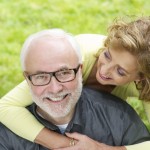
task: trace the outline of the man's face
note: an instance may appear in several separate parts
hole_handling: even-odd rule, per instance
[[[49,117],[58,119],[58,118],[70,116],[74,111],[75,106],[80,96],[82,88],[82,81],[81,68],[79,68],[79,69],[74,80],[68,82],[62,83],[56,80],[57,79],[53,76],[52,75],[51,80],[49,84],[42,86],[34,86],[29,80],[29,84],[31,89],[33,100],[45,113],[49,115]],[[29,48],[30,50],[26,59],[25,64],[26,68],[26,72],[31,75],[32,74],[42,73],[49,72],[54,72],[62,70],[69,69],[77,68],[78,64],[78,58],[76,54],[69,43],[64,39],[51,39],[44,37],[33,42]],[[42,76],[38,76],[39,79]]]

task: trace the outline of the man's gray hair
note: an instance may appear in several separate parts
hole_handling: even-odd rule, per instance
[[[76,40],[74,36],[69,33],[68,33],[61,29],[55,28],[53,29],[51,29],[43,30],[39,32],[33,34],[28,37],[24,43],[22,47],[20,57],[21,61],[21,65],[23,72],[25,69],[25,59],[29,49],[30,45],[32,42],[33,41],[37,39],[42,37],[47,36],[51,38],[63,38],[67,39],[69,43],[70,43],[72,47],[75,51],[76,52],[79,59],[79,63],[82,64],[82,57],[80,47]]]

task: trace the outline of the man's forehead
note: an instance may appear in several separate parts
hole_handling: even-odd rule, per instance
[[[43,35],[45,36],[38,37],[32,40],[31,44],[42,42],[47,42],[51,43],[60,42],[61,44],[61,42],[65,44],[65,43],[69,43],[68,39],[64,36],[57,36]]]
[[[39,49],[43,50],[39,52],[42,52],[44,50],[48,48],[50,49],[48,50],[64,50],[64,51],[68,50],[68,52],[74,51],[75,53],[75,49],[72,46],[70,42],[65,38],[53,38],[47,37],[43,36],[45,37],[41,37],[37,39],[35,39],[30,43],[29,50],[37,51],[37,49]]]
[[[77,65],[79,61],[79,59],[77,55],[74,50],[71,50],[70,47],[59,46],[55,44],[56,45],[51,46],[46,44],[37,43],[39,44],[32,47],[33,51],[31,49],[31,53],[28,56],[26,60],[26,64],[27,66],[29,65],[31,70],[34,66],[34,69],[38,70],[42,68],[45,69],[42,71],[46,71],[46,70],[50,71],[54,71],[58,70],[62,68],[75,68]]]

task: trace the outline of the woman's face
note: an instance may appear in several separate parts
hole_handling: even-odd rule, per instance
[[[138,65],[136,57],[132,55],[124,49],[119,49],[119,47],[114,47],[110,46],[109,48],[104,50],[100,55],[98,60],[96,76],[98,82],[104,85],[122,85],[132,81],[138,80],[139,79],[138,72]]]

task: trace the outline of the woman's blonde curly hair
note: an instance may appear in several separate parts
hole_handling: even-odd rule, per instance
[[[104,43],[104,48],[109,47],[109,46],[111,42],[112,45],[114,40],[126,50],[137,58],[137,61],[139,65],[139,73],[141,80],[137,83],[135,83],[137,88],[140,92],[140,97],[139,97],[141,100],[150,101],[150,17],[142,17],[138,19],[133,21],[127,22],[129,21],[124,21],[123,19],[115,20],[113,24],[108,28],[108,35]]]

